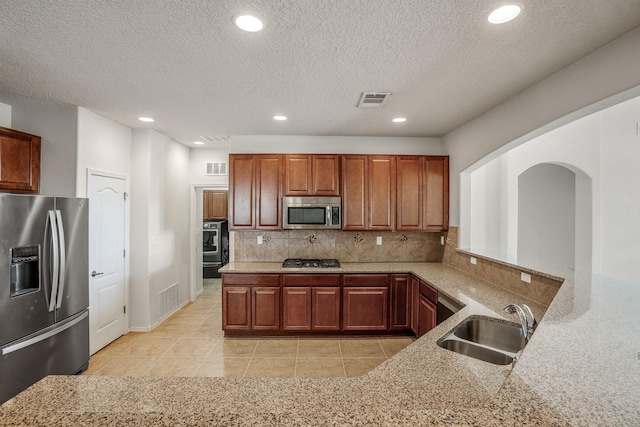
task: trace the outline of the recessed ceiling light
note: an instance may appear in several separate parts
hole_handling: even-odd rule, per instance
[[[406,122],[407,119],[403,117],[400,117],[392,119],[393,122],[398,123]]]
[[[155,121],[155,119],[148,117],[139,117],[139,120],[143,122],[147,122],[150,123]]]
[[[522,12],[522,7],[518,5],[514,4],[508,4],[510,5],[505,5],[493,10],[488,16],[488,21],[493,24],[501,24],[510,21],[518,16]]]
[[[201,141],[194,141],[193,143],[196,145],[204,145],[205,143]]]
[[[242,15],[235,18],[235,24],[241,29],[248,32],[257,32],[263,29],[264,25],[262,21],[256,17],[249,15]]]
[[[287,116],[279,115],[275,115],[272,117],[274,120],[283,121],[287,120]]]

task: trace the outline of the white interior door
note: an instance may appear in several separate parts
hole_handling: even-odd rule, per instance
[[[90,172],[88,177],[89,219],[89,241],[90,297],[89,301],[90,321],[90,352],[93,354],[128,331],[125,312],[125,231],[126,211],[125,207],[126,189],[126,182],[124,178],[103,175],[95,172]]]

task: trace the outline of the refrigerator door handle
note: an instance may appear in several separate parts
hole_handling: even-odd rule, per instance
[[[54,329],[52,329],[42,334],[15,344],[10,345],[5,347],[1,349],[1,355],[3,356],[27,347],[49,338],[62,332],[74,326],[79,323],[83,320],[90,314],[86,310],[84,313],[72,320]]]
[[[59,256],[58,231],[57,223],[54,211],[50,210],[48,213],[48,220],[51,227],[51,240],[53,263],[53,276],[51,284],[51,297],[48,310],[52,312],[55,308],[57,300],[57,296],[59,277]]]
[[[63,299],[65,282],[66,264],[66,249],[65,236],[63,224],[60,210],[55,210],[58,227],[59,235],[58,234],[60,251],[59,260],[59,283],[58,290],[57,303],[56,308],[60,310]]]

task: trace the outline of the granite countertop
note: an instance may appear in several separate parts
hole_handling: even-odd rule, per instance
[[[426,280],[448,296],[462,302],[466,307],[365,376],[352,378],[276,379],[110,377],[88,376],[49,376],[0,407],[0,425],[250,425],[424,425],[428,424],[455,425],[551,425],[640,425],[640,412],[637,401],[640,394],[640,362],[636,361],[636,350],[640,350],[640,328],[637,320],[640,303],[640,285],[586,275],[568,274],[549,309],[442,264],[433,263],[347,263],[335,272],[411,272]],[[440,348],[435,342],[467,316],[476,315],[505,318],[502,308],[509,303],[527,303],[542,320],[515,367],[493,365]],[[275,263],[230,263],[225,272],[288,272]]]

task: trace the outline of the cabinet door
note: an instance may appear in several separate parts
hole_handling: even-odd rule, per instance
[[[283,330],[311,330],[312,295],[310,287],[283,287]]]
[[[347,331],[362,330],[387,330],[388,324],[388,287],[348,287],[343,289],[343,330]]]
[[[251,321],[251,326],[253,330],[280,330],[280,288],[274,287],[253,287],[251,290],[251,304],[252,312]]]
[[[23,193],[38,193],[39,189],[40,167],[40,150],[41,138],[37,136],[32,135],[6,128],[0,127],[0,190]]]
[[[250,305],[250,288],[245,286],[223,286],[222,291],[222,298],[223,330],[247,330],[251,328]]]
[[[298,196],[311,195],[313,190],[312,185],[312,155],[285,155],[285,196]]]
[[[394,156],[368,156],[368,189],[369,193],[368,222],[368,230],[393,230],[395,226],[396,180],[396,164]]]
[[[411,303],[410,296],[411,291],[410,284],[410,275],[406,274],[400,275],[392,275],[391,280],[391,325],[390,329],[407,329],[410,327],[411,319]]]
[[[425,162],[424,157],[418,156],[399,156],[397,159],[397,197],[396,230],[422,230],[423,226],[423,190],[424,186],[423,173]]]
[[[229,228],[233,230],[255,229],[254,194],[255,164],[254,155],[229,155],[229,189],[231,196],[229,203]]]
[[[340,192],[339,181],[339,156],[335,155],[313,155],[312,160],[312,170],[313,174],[312,185],[312,194],[319,196],[339,196]]]
[[[420,294],[419,301],[419,318],[418,337],[420,337],[431,330],[436,326],[436,306],[426,298]]]
[[[228,211],[228,192],[225,190],[213,190],[209,192],[209,218],[213,220],[223,220],[227,219]]]
[[[312,287],[312,330],[330,330],[335,331],[340,330],[340,287]]]
[[[411,293],[411,329],[413,333],[417,336],[419,331],[419,304],[420,300],[419,287],[419,279],[412,275],[410,279]]]
[[[281,189],[282,177],[282,166],[283,160],[281,155],[260,155],[256,157],[256,173],[255,177],[256,199],[256,229],[265,229],[278,230],[282,228],[281,202],[282,191]]]
[[[366,230],[368,226],[368,205],[367,156],[349,156],[342,156],[342,169],[343,223],[343,230]]]
[[[448,230],[449,216],[449,158],[446,156],[427,156],[425,163],[424,184],[425,188],[424,217],[423,221],[425,230],[432,231]]]

